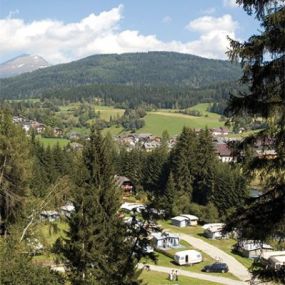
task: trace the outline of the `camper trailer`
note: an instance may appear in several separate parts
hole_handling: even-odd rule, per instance
[[[184,251],[176,252],[174,256],[174,258],[175,262],[179,265],[191,265],[193,264],[202,262],[203,258],[201,253],[195,250],[186,250]]]

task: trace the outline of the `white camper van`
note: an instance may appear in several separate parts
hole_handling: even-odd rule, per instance
[[[176,252],[174,256],[174,259],[177,264],[182,265],[191,265],[193,264],[202,262],[203,258],[202,259],[202,255],[199,251],[193,250],[186,250],[184,251]]]

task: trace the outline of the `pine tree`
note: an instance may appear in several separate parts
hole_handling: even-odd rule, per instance
[[[164,207],[163,207],[166,211],[166,213],[168,217],[172,217],[178,214],[177,209],[175,206],[175,185],[173,176],[172,172],[170,172],[166,186],[166,188],[164,194]]]
[[[236,0],[249,15],[254,14],[261,24],[262,29],[258,35],[253,35],[243,43],[231,40],[231,49],[228,54],[232,60],[240,60],[243,70],[241,81],[249,87],[248,91],[232,97],[228,109],[228,114],[233,116],[245,113],[254,116],[263,117],[267,124],[266,128],[254,136],[245,140],[244,144],[248,145],[257,140],[272,140],[272,147],[276,152],[276,158],[270,159],[255,157],[250,165],[250,172],[257,171],[265,181],[265,194],[249,203],[246,207],[241,208],[235,215],[230,218],[227,229],[238,228],[243,238],[266,241],[266,239],[279,237],[285,229],[285,129],[285,107],[284,103],[285,95],[285,13],[284,1],[266,0],[261,1],[243,0]],[[285,277],[284,270],[270,271],[257,268],[256,272],[260,278],[280,280],[285,285]]]
[[[117,169],[117,173],[124,176],[128,177],[133,182],[136,187],[136,189],[140,189],[141,187],[142,180],[143,176],[143,168],[145,164],[146,154],[146,152],[138,148],[136,148],[129,151],[129,152],[124,149],[121,150],[119,155]]]
[[[196,162],[197,160],[197,168],[194,174],[193,191],[193,201],[199,204],[206,205],[210,201],[214,186],[215,169],[217,162],[216,154],[215,153],[211,134],[208,129],[200,130],[198,137],[196,157],[197,156]]]
[[[142,183],[144,191],[147,191],[155,195],[159,195],[162,191],[162,187],[164,186],[165,180],[164,174],[165,166],[167,159],[167,153],[164,147],[160,147],[147,154],[145,162],[143,168],[143,174]]]
[[[170,169],[173,174],[176,187],[176,195],[182,203],[178,203],[182,206],[180,207],[186,208],[190,203],[192,199],[193,184],[194,174],[197,168],[196,167],[197,136],[195,132],[188,128],[184,127],[179,137],[175,146],[170,154]]]
[[[78,166],[75,191],[73,202],[76,210],[69,220],[69,234],[66,240],[63,252],[66,258],[72,284],[100,284],[104,285],[135,284],[135,265],[132,257],[129,258],[131,242],[127,240],[126,230],[117,214],[120,204],[120,191],[114,187],[113,174],[113,169],[107,154],[108,150],[104,146],[104,142],[98,130],[92,129],[89,141],[85,147],[83,153],[83,158]]]
[[[21,128],[12,123],[12,119],[8,111],[0,110],[0,232],[6,234],[9,225],[15,223],[21,216],[23,209],[24,198],[27,193],[27,180],[30,175],[29,152],[29,148],[26,136]]]

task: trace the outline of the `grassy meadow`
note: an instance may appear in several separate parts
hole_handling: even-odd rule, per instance
[[[150,272],[143,271],[141,275],[140,276],[143,281],[149,285],[169,285],[173,284],[182,285],[190,285],[188,284],[195,285],[218,285],[219,283],[210,282],[208,281],[191,278],[189,277],[179,276],[179,281],[173,282],[175,281],[169,281],[168,278],[168,274],[159,272],[149,271]]]
[[[41,136],[36,137],[38,138],[41,143],[45,146],[50,146],[52,147],[58,144],[59,144],[60,147],[65,147],[70,141],[68,139],[60,138],[45,138]]]
[[[170,135],[171,136],[179,134],[184,126],[192,128],[203,128],[207,127],[209,128],[222,127],[225,122],[219,121],[220,117],[218,114],[212,113],[207,111],[209,104],[207,103],[201,103],[203,104],[198,104],[190,108],[192,110],[196,110],[201,112],[202,116],[193,116],[180,113],[177,112],[178,110],[161,109],[153,112],[148,112],[145,118],[145,126],[141,129],[138,130],[138,133],[151,133],[155,135],[161,135],[164,130],[167,130]]]

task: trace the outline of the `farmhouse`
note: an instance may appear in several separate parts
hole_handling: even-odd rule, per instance
[[[54,136],[59,137],[63,136],[63,129],[56,127],[53,129],[53,132]]]
[[[122,189],[125,196],[129,196],[132,195],[135,189],[134,185],[130,179],[124,176],[121,176],[115,175],[115,181],[116,185]]]
[[[216,153],[220,161],[221,160],[223,162],[230,162],[234,161],[234,157],[231,150],[227,144],[225,143],[219,143],[215,145],[215,147]]]
[[[249,258],[256,258],[262,256],[260,255],[267,252],[271,252],[274,250],[273,249],[270,245],[263,243],[260,241],[249,240],[245,240],[243,241],[239,241],[236,245],[236,250],[243,256]]]
[[[153,232],[155,233],[151,233],[152,238],[154,247],[157,248],[165,249],[170,248],[180,247],[180,238],[178,234],[171,233],[165,232]]]
[[[182,215],[171,218],[171,222],[174,226],[181,227],[192,226],[197,225],[198,221],[198,217],[194,216],[195,215],[182,214]]]

